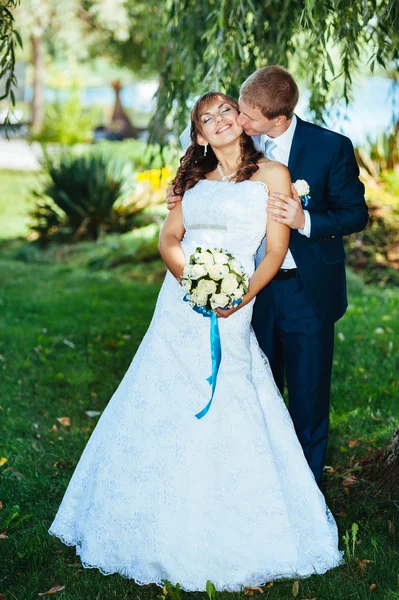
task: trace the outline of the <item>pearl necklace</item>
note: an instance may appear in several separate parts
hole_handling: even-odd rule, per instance
[[[223,182],[229,182],[230,179],[236,175],[237,171],[234,172],[229,175],[225,175],[222,169],[221,164],[219,161],[217,164],[217,169],[219,173],[221,176]]]

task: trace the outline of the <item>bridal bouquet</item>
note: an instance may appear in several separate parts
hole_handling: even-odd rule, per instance
[[[233,255],[220,248],[205,248],[197,247],[195,253],[191,255],[185,267],[180,281],[186,293],[183,299],[190,304],[193,310],[205,317],[210,317],[210,338],[212,373],[207,380],[212,386],[211,398],[208,403],[195,417],[199,420],[206,415],[211,406],[216,386],[218,372],[221,361],[221,344],[218,326],[218,320],[216,312],[218,308],[230,308],[239,305],[242,301],[242,296],[248,292],[248,278],[242,265],[235,259]]]
[[[242,296],[248,292],[248,278],[243,268],[233,255],[222,249],[216,248],[205,248],[197,247],[195,253],[191,255],[184,269],[181,281],[182,286],[186,292],[186,299],[192,307],[199,307],[202,312],[215,311],[219,308],[230,308],[239,305],[242,301]]]

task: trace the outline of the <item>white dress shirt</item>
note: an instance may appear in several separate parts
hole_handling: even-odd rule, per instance
[[[275,160],[283,164],[288,167],[289,160],[292,143],[297,123],[297,118],[295,114],[287,130],[278,137],[272,138],[265,134],[253,138],[256,149],[262,152],[265,152],[265,142],[270,139],[276,146],[272,152]],[[309,212],[304,209],[305,221],[305,225],[303,229],[298,229],[299,233],[308,237],[310,237],[311,227],[311,221]],[[296,268],[296,265],[290,249],[288,251],[281,267],[283,269],[291,269]]]

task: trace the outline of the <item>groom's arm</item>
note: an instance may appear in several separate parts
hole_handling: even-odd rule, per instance
[[[368,220],[368,211],[364,196],[364,185],[359,179],[359,170],[351,141],[343,136],[335,153],[329,172],[327,193],[330,209],[323,211],[310,210],[311,226],[310,239],[316,239],[337,236],[345,236],[362,230],[366,227]]]

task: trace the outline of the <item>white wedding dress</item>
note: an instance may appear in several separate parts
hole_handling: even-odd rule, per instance
[[[184,291],[171,274],[167,272],[149,328],[125,376],[102,415],[79,461],[49,533],[75,547],[84,566],[109,574],[117,572],[141,584],[160,583],[165,578],[187,590],[204,590],[208,579],[218,588],[233,591],[281,578],[301,577],[323,573],[343,562],[335,522],[307,464],[287,410],[275,384],[266,358],[260,349],[251,326],[252,303],[225,319],[219,319],[222,357],[213,401],[208,413],[201,419],[194,417],[210,400],[211,388],[207,380],[211,373],[210,320],[196,313],[183,299]],[[265,233],[267,187],[253,180],[239,183],[202,180],[184,195],[183,212],[186,232],[181,245],[187,258],[199,246],[221,247],[233,253],[251,275],[254,269],[254,255]]]

